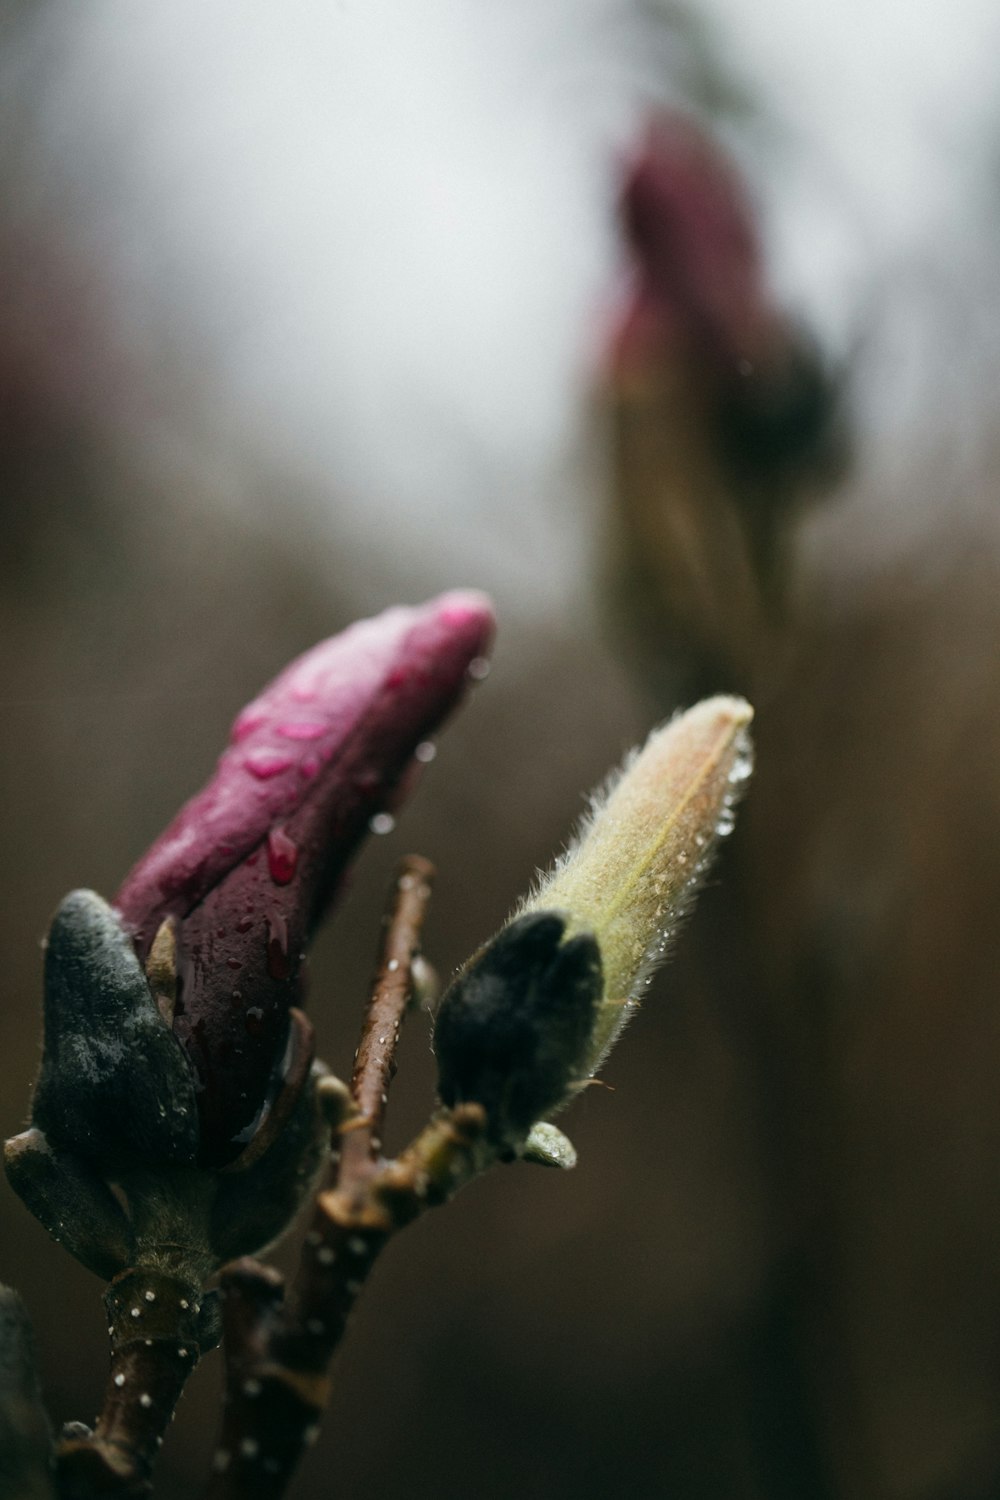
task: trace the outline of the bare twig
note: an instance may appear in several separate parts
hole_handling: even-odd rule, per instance
[[[149,1493],[152,1468],[183,1388],[203,1352],[206,1323],[201,1286],[184,1278],[145,1267],[124,1272],[108,1287],[105,1297],[111,1343],[111,1368],[104,1403],[93,1434],[76,1426],[65,1433],[57,1451],[58,1490],[62,1500],[90,1500],[94,1496],[134,1497]]]
[[[351,1082],[351,1091],[361,1118],[357,1126],[341,1138],[339,1184],[370,1176],[381,1151],[383,1122],[389,1087],[396,1070],[395,1059],[401,1024],[413,990],[412,965],[420,950],[420,934],[430,898],[435,867],[419,855],[410,855],[401,862],[384,917],[385,931],[377,972],[371,990]]]
[[[240,1261],[223,1274],[226,1372],[226,1405],[221,1439],[205,1500],[277,1500],[285,1491],[302,1452],[315,1437],[329,1388],[326,1369],[340,1342],[355,1300],[387,1239],[426,1208],[445,1201],[494,1159],[481,1107],[469,1104],[436,1115],[397,1162],[381,1159],[381,1129],[400,1024],[413,987],[412,968],[429,897],[432,867],[413,855],[401,867],[390,900],[381,957],[365,1019],[352,1082],[352,1096],[360,1113],[343,1130],[335,1185],[318,1195],[313,1222],[305,1239],[293,1297],[284,1303],[280,1278],[253,1261]]]

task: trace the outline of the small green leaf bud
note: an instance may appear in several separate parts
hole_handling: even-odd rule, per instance
[[[526,1140],[522,1153],[522,1159],[536,1164],[565,1170],[574,1168],[577,1161],[577,1153],[572,1141],[557,1127],[549,1122],[539,1121],[532,1128]]]
[[[750,706],[738,698],[719,697],[703,702],[656,731],[595,796],[580,835],[503,930],[461,971],[441,1001],[435,1031],[440,1097],[446,1106],[472,1101],[485,1108],[490,1136],[503,1153],[572,1166],[573,1146],[542,1118],[564,1106],[599,1067],[667,948],[704,875],[717,844],[733,827],[735,804],[751,771]]]
[[[522,915],[556,908],[568,914],[567,934],[592,932],[599,947],[604,976],[604,990],[584,1070],[589,1075],[596,1071],[623,1027],[656,966],[666,955],[679,923],[693,901],[720,839],[733,830],[735,807],[752,769],[749,727],[753,710],[743,699],[720,696],[702,702],[651,733],[643,749],[632,753],[594,798],[582,829],[551,873],[521,907]]]

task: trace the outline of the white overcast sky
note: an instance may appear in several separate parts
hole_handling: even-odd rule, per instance
[[[267,456],[312,502],[316,523],[341,539],[391,535],[400,571],[443,584],[442,567],[526,603],[564,599],[579,569],[568,511],[588,503],[572,457],[580,448],[586,381],[617,266],[609,211],[615,153],[628,138],[651,78],[637,32],[639,6],[608,0],[155,0],[52,4],[44,41],[54,72],[42,112],[59,209],[105,269],[125,332],[153,360],[160,345],[182,351],[171,430],[132,434],[137,443],[185,444],[185,421]],[[980,186],[997,144],[993,122],[999,5],[967,0],[933,6],[918,0],[704,0],[710,48],[762,110],[749,138],[732,137],[754,178],[782,291],[838,349],[862,333],[869,299],[909,256],[940,258],[976,234]]]

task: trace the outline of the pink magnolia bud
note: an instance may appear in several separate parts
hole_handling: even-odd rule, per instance
[[[617,364],[632,367],[680,340],[695,338],[704,352],[724,364],[763,358],[774,335],[775,314],[766,297],[761,253],[752,205],[734,166],[701,128],[677,115],[663,115],[653,122],[625,169],[620,210],[625,233],[634,257],[635,280],[615,338]]]
[[[657,117],[624,167],[619,209],[622,226],[632,257],[632,277],[610,338],[608,365],[613,387],[626,399],[651,392],[672,404],[687,434],[706,424],[693,443],[675,445],[679,465],[695,476],[700,456],[720,465],[727,479],[770,489],[744,488],[740,502],[759,511],[748,520],[756,566],[766,573],[776,556],[775,531],[788,481],[832,474],[845,457],[836,382],[811,337],[772,299],[753,205],[736,167],[705,130],[676,114]]]
[[[238,715],[214,776],[189,802],[129,874],[113,902],[133,937],[159,1001],[198,1076],[204,1159],[224,1162],[246,1141],[274,1083],[286,1043],[290,1007],[300,1002],[300,972],[304,946],[373,818],[402,796],[404,775],[420,765],[415,752],[457,702],[492,638],[493,618],[489,602],[480,594],[456,591],[418,608],[399,607],[353,626],[298,658]]]

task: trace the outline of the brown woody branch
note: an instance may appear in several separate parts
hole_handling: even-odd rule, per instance
[[[200,1284],[167,1272],[141,1267],[124,1272],[109,1285],[105,1295],[111,1345],[111,1368],[102,1410],[92,1433],[74,1423],[57,1447],[57,1485],[61,1500],[91,1500],[94,1496],[135,1497],[150,1493],[152,1468],[184,1386],[206,1346],[214,1341],[205,1337],[210,1323]]]
[[[381,1152],[383,1124],[389,1086],[396,1070],[396,1054],[401,1025],[413,991],[413,964],[420,951],[420,934],[429,903],[435,870],[430,862],[418,855],[409,855],[401,862],[383,920],[385,929],[378,967],[369,996],[350,1087],[361,1120],[341,1138],[339,1185],[370,1176]]]
[[[359,1113],[342,1128],[335,1185],[318,1195],[313,1222],[305,1238],[293,1295],[286,1301],[280,1276],[250,1259],[237,1262],[223,1274],[226,1381],[226,1412],[205,1500],[280,1500],[305,1448],[314,1440],[329,1390],[327,1367],[340,1342],[356,1298],[387,1240],[426,1208],[445,1201],[495,1158],[485,1138],[485,1115],[477,1104],[440,1112],[395,1163],[381,1159],[381,1133],[388,1087],[393,1075],[399,1028],[413,989],[412,971],[434,871],[427,861],[411,855],[401,866],[390,900],[380,960],[366,1013],[352,1081],[352,1098]]]

